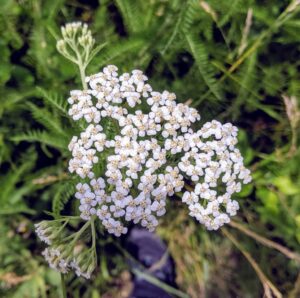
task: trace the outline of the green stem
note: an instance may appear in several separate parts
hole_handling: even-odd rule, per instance
[[[63,217],[57,220],[59,221],[60,219],[60,221],[69,220],[79,220],[82,218],[79,216],[61,216]]]
[[[84,90],[87,90],[87,83],[85,81],[85,72],[86,66],[83,62],[82,57],[80,53],[78,48],[77,47],[75,53],[76,51],[77,60],[77,64],[79,68],[80,74],[82,85]]]
[[[95,224],[94,220],[95,222],[95,217],[92,217],[91,221],[91,225],[92,239],[92,245],[93,253],[94,253],[96,249],[96,237]],[[97,262],[97,255],[95,252],[95,254],[96,264]]]
[[[69,45],[76,55],[77,59],[75,63],[77,64],[79,68],[82,85],[84,90],[87,90],[87,84],[85,81],[85,74],[86,64],[84,64],[82,57],[82,56],[79,49],[78,50],[78,46],[75,41],[75,37],[72,39],[66,39]]]
[[[69,243],[69,247],[73,245],[79,238],[82,234],[88,227],[90,224],[90,220],[86,222],[81,228],[81,229],[74,234],[72,234],[68,236],[63,239],[64,242],[68,241]]]
[[[164,290],[169,293],[181,298],[189,298],[190,296],[177,289],[176,289],[169,285],[163,282],[157,278],[146,272],[148,271],[143,272],[133,267],[132,272],[140,278],[145,280],[154,285]]]
[[[64,275],[65,274],[61,273],[61,282],[62,294],[62,298],[67,298],[66,289],[66,287]]]
[[[85,81],[85,66],[83,66],[81,60],[79,64],[78,64],[80,72],[81,79],[82,85],[84,90],[87,90],[87,83]]]
[[[76,235],[71,243],[72,243],[72,244],[76,242],[82,234],[88,227],[90,225],[91,221],[90,220],[86,222],[82,227],[76,234]]]
[[[120,252],[124,255],[125,258],[129,259],[138,266],[144,269],[145,270],[147,269],[141,262],[134,257],[126,250],[117,242],[116,241],[112,243],[114,244],[116,248],[118,248]]]

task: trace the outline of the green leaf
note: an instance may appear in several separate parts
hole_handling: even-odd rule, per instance
[[[68,138],[68,135],[62,125],[62,124],[57,116],[49,112],[50,111],[46,108],[41,108],[29,102],[28,101],[27,105],[31,111],[33,116],[35,119],[37,121],[50,131],[56,134],[62,135],[61,136],[61,138]]]
[[[0,180],[1,190],[0,194],[1,204],[3,205],[8,204],[13,196],[16,198],[12,201],[16,202],[22,196],[22,192],[26,192],[29,190],[25,188],[27,184],[25,184],[24,188],[20,190],[16,189],[16,184],[24,179],[26,173],[28,173],[34,167],[37,156],[35,152],[31,148],[24,153],[16,167],[10,170],[6,175],[1,177]]]
[[[65,205],[73,195],[74,195],[76,190],[74,182],[62,182],[64,183],[60,183],[56,189],[56,191],[52,204],[52,208],[54,216],[57,217],[59,216],[61,211],[63,210]]]
[[[95,71],[111,62],[111,61],[116,59],[119,58],[123,58],[129,54],[131,52],[137,53],[138,49],[140,48],[144,45],[144,41],[141,39],[129,39],[125,41],[121,41],[116,44],[113,43],[103,49],[98,56],[94,58],[94,62],[90,66],[91,69],[94,64],[96,65]]]
[[[24,141],[31,142],[39,142],[64,151],[67,151],[68,141],[58,136],[53,135],[45,131],[37,130],[32,130],[25,133],[18,134],[11,137],[11,140],[18,142]]]
[[[33,215],[37,213],[36,210],[31,209],[25,206],[21,206],[5,207],[5,206],[0,209],[0,215],[10,215],[14,214],[23,213]]]
[[[211,67],[211,64],[209,63],[208,54],[204,44],[197,40],[190,34],[186,34],[185,36],[191,52],[196,62],[196,64],[201,75],[204,81],[209,88],[212,93],[214,94],[217,99],[221,99],[217,85],[217,82],[215,78],[214,79],[214,74]]]
[[[279,190],[281,192],[286,195],[294,195],[299,193],[300,191],[299,187],[294,184],[289,176],[278,176],[280,177],[275,177],[272,182]]]
[[[43,99],[53,106],[53,107],[57,109],[63,114],[69,117],[68,114],[68,104],[67,100],[57,94],[48,92],[42,88],[41,87],[37,87],[37,89],[42,97],[43,97]]]
[[[124,20],[127,28],[130,32],[135,33],[142,31],[144,27],[143,16],[141,13],[139,5],[139,1],[131,0],[125,0],[127,1],[120,0],[116,0],[117,5],[120,10]]]
[[[263,203],[265,207],[265,210],[269,213],[275,215],[279,214],[280,209],[279,206],[279,200],[278,195],[274,192],[265,188],[259,188],[256,193]]]
[[[89,56],[89,58],[86,63],[87,66],[95,56],[96,55],[108,44],[106,43],[102,43],[104,44],[99,45],[95,48],[92,51]]]

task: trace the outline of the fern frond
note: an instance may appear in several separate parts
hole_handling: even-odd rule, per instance
[[[47,47],[42,47],[39,45],[43,44],[47,44],[47,35],[45,31],[46,31],[41,20],[42,16],[41,15],[37,15],[35,19],[35,26],[32,27],[30,37],[30,46],[33,50],[30,55],[33,60],[34,64],[35,62],[37,72],[42,76],[47,77],[51,77],[51,72],[50,72],[48,63],[49,53]]]
[[[65,139],[58,135],[53,135],[46,131],[36,130],[32,130],[25,133],[17,134],[19,135],[15,135],[10,139],[13,141],[19,142],[23,141],[32,142],[36,142],[43,143],[52,147],[62,150],[67,150],[68,143],[67,139]]]
[[[5,92],[0,92],[1,101],[0,108],[0,117],[1,119],[3,112],[13,111],[19,103],[23,102],[26,99],[36,95],[36,94],[35,90],[31,90],[33,89],[19,91],[13,90],[6,88]]]
[[[58,13],[59,14],[60,9],[62,8],[65,1],[63,0],[58,0],[54,1],[45,1],[43,4],[43,11],[46,12],[47,12],[47,17],[48,21],[55,19],[55,17]]]
[[[242,88],[240,88],[237,99],[238,102],[242,102],[248,95],[248,90],[252,90],[253,84],[256,77],[255,68],[257,61],[257,56],[255,52],[252,56],[250,56],[248,60],[242,68],[241,66],[241,73],[239,73],[239,75],[242,79]]]
[[[229,20],[229,19],[237,13],[240,13],[245,10],[247,6],[245,5],[244,1],[240,0],[233,0],[233,1],[226,3],[227,7],[227,11],[225,8],[225,14],[224,11],[220,21],[219,24],[221,27],[225,25]],[[218,3],[216,3],[215,6],[218,7]]]
[[[138,2],[134,0],[125,0],[127,1],[121,0],[116,0],[116,3],[123,17],[124,21],[125,24],[127,28],[131,33],[135,33],[143,31],[144,25],[142,15],[140,11],[140,7],[138,7]]]
[[[218,99],[220,99],[219,91],[217,85],[217,81],[214,77],[214,73],[208,59],[208,54],[204,45],[193,37],[191,34],[186,34],[185,36],[190,50],[196,62],[199,71],[204,81],[210,90],[215,96]]]
[[[97,70],[102,67],[106,65],[112,60],[114,60],[122,56],[128,55],[128,53],[132,52],[136,52],[141,48],[144,46],[144,41],[141,39],[128,39],[128,40],[114,44],[110,46],[105,47],[94,59],[94,61],[93,65],[97,65]]]
[[[180,26],[181,30],[184,34],[187,33],[189,33],[192,26],[198,14],[199,5],[198,1],[194,0],[189,0],[186,5],[183,6],[183,15]]]
[[[37,87],[37,89],[41,95],[44,100],[46,101],[55,108],[59,110],[63,114],[68,116],[68,104],[67,100],[57,94],[53,93],[51,93],[43,89],[44,88]]]
[[[13,214],[24,213],[32,215],[36,214],[36,211],[25,206],[17,206],[7,207],[5,206],[0,209],[0,215],[11,215]]]
[[[29,108],[35,120],[47,128],[48,130],[66,137],[67,136],[66,132],[63,128],[61,123],[60,123],[59,119],[52,114],[46,109],[44,108],[40,108],[37,106],[31,103],[26,103]]]
[[[1,177],[0,182],[1,188],[0,197],[1,205],[2,205],[10,200],[12,196],[17,196],[16,192],[15,187],[18,182],[25,176],[25,173],[27,173],[34,167],[36,158],[37,158],[37,155],[34,150],[27,150],[21,158],[21,160],[16,168],[9,171],[5,176]],[[17,200],[12,200],[15,201]]]
[[[162,55],[164,55],[173,42],[176,36],[179,34],[180,30],[183,30],[185,18],[184,17],[186,12],[186,8],[189,2],[189,1],[185,4],[183,4],[180,10],[176,24],[175,24],[173,32],[171,33],[169,38],[161,52]]]
[[[76,189],[75,187],[75,183],[73,182],[64,182],[60,184],[59,185],[56,190],[56,193],[53,200],[52,205],[52,210],[55,217],[57,217],[61,214],[60,213],[64,208],[64,207],[70,199],[74,194]]]

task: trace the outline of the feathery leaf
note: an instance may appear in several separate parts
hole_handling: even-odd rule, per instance
[[[68,115],[68,104],[67,100],[57,94],[48,92],[42,88],[41,87],[37,87],[37,89],[40,93],[43,99],[46,101],[65,115]]]
[[[204,45],[200,42],[195,40],[195,38],[190,34],[186,34],[186,39],[188,43],[190,50],[192,54],[195,59],[198,69],[204,81],[207,85],[212,93],[214,94],[217,99],[220,99],[220,96],[219,91],[217,87],[217,82],[215,78],[214,79],[214,74],[212,70],[212,68],[208,60],[208,54]]]
[[[53,135],[46,131],[36,130],[32,130],[27,132],[18,134],[11,137],[11,140],[18,142],[24,141],[31,142],[38,142],[43,143],[52,147],[65,151],[67,150],[68,142],[66,139],[61,138],[61,136],[57,136]]]
[[[74,182],[62,182],[64,183],[60,183],[56,190],[56,193],[53,200],[52,204],[52,208],[54,216],[58,217],[63,209],[65,205],[74,194],[76,189],[75,186]]]

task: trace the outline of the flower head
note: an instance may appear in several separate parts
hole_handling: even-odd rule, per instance
[[[230,216],[235,215],[238,209],[238,203],[231,198],[233,194],[240,191],[242,183],[247,183],[251,181],[250,171],[244,167],[242,155],[235,146],[237,142],[237,128],[229,123],[223,125],[215,120],[205,123],[200,130],[194,131],[193,124],[201,118],[195,109],[176,102],[176,95],[167,91],[157,92],[147,83],[147,78],[139,69],[119,76],[117,66],[109,65],[101,72],[87,77],[88,89],[83,91],[75,90],[71,92],[68,101],[71,105],[69,113],[75,122],[84,118],[88,127],[77,137],[73,137],[69,147],[73,157],[69,163],[69,171],[90,182],[77,184],[76,198],[80,200],[81,217],[87,221],[95,213],[109,232],[117,236],[127,232],[126,221],[132,221],[152,230],[158,225],[157,217],[165,215],[167,198],[183,191],[182,201],[189,206],[190,215],[194,217],[208,229],[217,229],[230,220]],[[99,159],[105,164],[104,169],[97,172]],[[184,192],[185,183],[189,183],[189,190]]]

